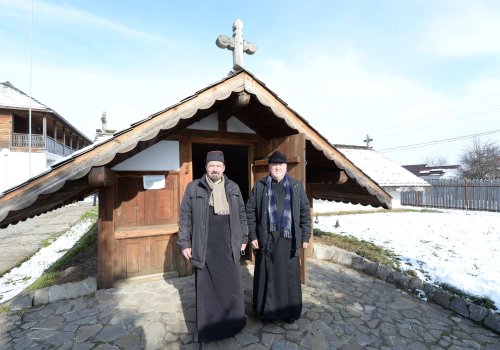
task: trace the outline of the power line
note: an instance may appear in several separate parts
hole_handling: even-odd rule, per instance
[[[405,150],[423,147],[443,143],[451,142],[465,139],[470,138],[488,135],[500,132],[500,128],[499,130],[495,130],[481,133],[467,135],[451,138],[439,140],[430,141],[422,143],[415,144],[395,147],[378,150],[377,151],[382,153],[390,151],[396,151]]]
[[[500,93],[495,94],[491,95],[469,102],[454,106],[432,113],[425,115],[422,117],[418,117],[396,124],[390,125],[374,131],[374,132],[388,130],[396,127],[406,125],[415,122],[420,122],[427,119],[431,118],[435,116],[451,114],[450,112],[456,113],[458,111],[460,114],[465,108],[469,108],[476,105],[484,105],[486,101],[491,100],[498,100]],[[485,107],[487,108],[498,107],[498,105],[491,106]],[[472,110],[467,113],[473,112]]]
[[[500,109],[500,105],[498,104],[500,93],[496,93],[479,99],[444,109],[439,111],[398,123],[394,123],[372,131],[372,133],[376,133],[380,136],[387,136],[397,133],[399,134],[415,130],[411,125],[417,123],[423,124],[421,123],[433,117],[433,122],[427,121],[425,126],[420,125],[419,128],[428,128],[437,125],[454,121],[461,120],[486,114],[496,111]],[[379,131],[387,131],[380,134],[378,134]],[[403,127],[407,125],[407,129]],[[400,131],[396,131],[399,127]]]
[[[427,123],[423,124],[418,127],[419,130],[434,128],[439,125],[452,122],[466,119],[478,116],[500,110],[500,105],[490,106],[479,110],[473,111],[464,111],[459,115],[444,119],[439,121],[437,120],[433,123]],[[400,135],[406,133],[415,131],[415,126],[410,126],[410,123],[406,123],[408,124],[408,128],[402,129],[397,133]],[[378,137],[384,137],[392,135],[397,132],[390,132],[379,134],[378,133]],[[404,125],[402,124],[398,124],[399,126]],[[390,128],[389,126],[386,130]]]

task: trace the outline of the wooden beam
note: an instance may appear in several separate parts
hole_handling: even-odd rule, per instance
[[[107,167],[103,166],[99,167],[93,167],[88,176],[88,181],[89,185],[96,187],[107,187],[113,185],[115,173]]]
[[[287,157],[287,164],[295,164],[300,163],[300,157],[298,156],[294,156],[292,157]],[[261,159],[257,160],[254,160],[254,165],[257,166],[262,166],[267,165],[269,164],[268,159]]]
[[[179,151],[180,160],[179,189],[179,207],[188,184],[193,180],[192,153],[192,143],[190,137],[183,137],[179,145],[180,146]],[[184,258],[183,254],[179,254],[179,276],[186,276],[192,274],[192,267],[190,262]]]
[[[223,132],[202,130],[188,129],[178,131],[177,135],[187,136],[191,137],[192,142],[199,143],[207,143],[230,144],[250,145],[261,142],[266,140],[264,138],[256,134],[239,133],[231,132]],[[179,136],[174,135],[170,135],[169,138],[174,138]]]
[[[164,235],[170,235],[178,233],[179,228],[177,224],[168,224],[164,225],[160,225],[140,226],[121,228],[117,228],[114,233],[115,233],[115,239],[125,239],[134,238],[155,236]]]
[[[324,184],[333,184],[338,185],[346,183],[348,181],[348,177],[344,171],[336,170],[313,170],[307,172],[307,182],[313,184],[311,183]]]
[[[115,251],[114,228],[114,186],[110,186],[106,187],[102,187],[99,191],[99,207],[98,230],[98,252],[97,275],[97,289],[103,289],[110,288],[113,286],[114,278],[114,265]]]

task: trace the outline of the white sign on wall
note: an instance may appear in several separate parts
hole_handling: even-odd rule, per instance
[[[144,175],[143,178],[143,185],[145,190],[161,189],[165,188],[165,175]]]

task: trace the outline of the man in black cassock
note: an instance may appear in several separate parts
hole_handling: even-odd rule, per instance
[[[311,233],[311,223],[310,208],[307,196],[301,183],[287,175],[287,156],[277,151],[269,157],[269,175],[255,183],[247,204],[247,218],[249,229],[249,237],[252,246],[256,251],[256,257],[253,288],[253,310],[262,321],[282,320],[291,323],[300,318],[302,307],[299,254],[301,248],[307,248]]]
[[[246,323],[240,265],[240,252],[245,250],[248,240],[248,230],[244,204],[239,186],[224,175],[225,166],[223,153],[219,151],[207,152],[206,163],[206,175],[188,184],[180,207],[179,236],[178,244],[184,257],[190,261],[195,271],[196,305],[198,340],[201,343],[229,338],[242,330]]]

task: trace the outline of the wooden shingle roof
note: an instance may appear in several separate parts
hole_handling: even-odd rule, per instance
[[[113,137],[102,142],[91,145],[67,157],[53,165],[48,171],[30,179],[17,187],[6,191],[0,197],[0,228],[8,225],[45,212],[80,199],[98,190],[89,184],[87,177],[92,168],[104,166],[111,167],[136,154],[155,143],[183,129],[219,109],[229,106],[241,92],[245,92],[251,96],[249,106],[234,113],[237,118],[265,139],[269,139],[301,133],[305,135],[307,164],[306,171],[342,170],[349,179],[344,185],[336,186],[332,183],[324,182],[312,184],[312,193],[315,198],[332,200],[391,208],[391,196],[331,144],[303,118],[248,71],[242,70],[199,91],[178,103],[133,124],[128,128],[115,133]]]

